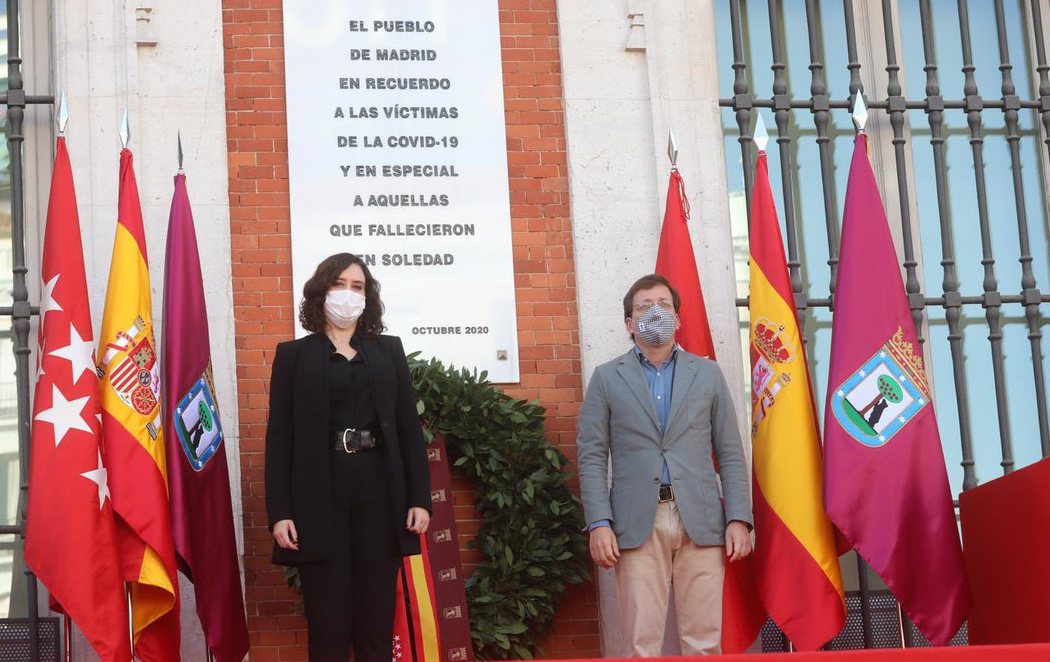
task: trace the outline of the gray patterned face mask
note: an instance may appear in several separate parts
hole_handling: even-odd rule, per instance
[[[634,322],[635,331],[646,344],[653,346],[663,346],[669,343],[674,336],[675,328],[675,313],[657,305],[653,305]]]

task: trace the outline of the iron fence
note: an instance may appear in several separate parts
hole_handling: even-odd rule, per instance
[[[842,0],[842,31],[832,38],[845,40],[848,95],[834,96],[829,92],[824,54],[825,29],[820,0],[806,0],[790,5],[805,14],[806,34],[783,30],[786,0],[752,1],[768,14],[768,35],[755,36],[746,34],[748,2],[728,0],[732,48],[732,96],[718,100],[721,107],[733,111],[749,219],[753,186],[754,148],[752,137],[755,113],[762,109],[772,112],[775,121],[782,190],[784,226],[790,281],[801,319],[811,309],[834,309],[840,224],[829,120],[833,110],[851,110],[857,94],[863,94],[869,108],[885,113],[892,136],[892,172],[885,178],[895,180],[900,222],[901,264],[911,313],[922,342],[931,311],[944,312],[955,397],[964,491],[977,485],[966,356],[963,342],[964,306],[980,306],[985,313],[1002,472],[1009,473],[1016,465],[1004,366],[1003,319],[1023,312],[1030,357],[1035,421],[1042,458],[1050,455],[1040,304],[1050,302],[1050,294],[1041,291],[1033,268],[1031,236],[1046,232],[1047,217],[1032,218],[1025,196],[1045,194],[1045,171],[1040,191],[1026,191],[1020,150],[1022,140],[1040,140],[1050,154],[1050,66],[1047,62],[1041,0],[1015,0],[1010,16],[1020,15],[1020,25],[1009,23],[1003,0],[994,0],[994,26],[999,72],[997,90],[979,89],[974,58],[969,1],[893,0]],[[1011,200],[1016,218],[1020,280],[1008,284],[999,279],[986,176],[985,126],[991,113],[999,113],[1005,126],[992,131],[1005,137],[1012,180]],[[915,167],[908,158],[921,148],[910,116],[919,113],[926,115],[936,198],[936,221],[940,242],[941,287],[932,292],[928,270],[924,292],[921,257],[914,244],[921,225],[913,209]],[[946,111],[965,113],[974,177],[975,212],[953,210],[948,183]],[[906,619],[895,614],[889,625],[872,624],[884,596],[868,589],[866,568],[859,567],[860,592],[849,604],[860,612],[861,633],[852,642],[869,648],[884,636],[879,627],[900,628],[899,646],[923,643]],[[951,98],[942,93],[933,10],[957,13],[959,52],[963,81],[961,97]],[[824,219],[802,218],[797,203],[798,179],[793,140],[814,138],[818,150]],[[881,11],[881,49],[884,56],[884,89],[864,88],[863,66],[858,55],[857,7]],[[899,50],[902,31],[897,14],[904,5],[918,12],[921,31],[924,80],[923,95],[905,94]],[[822,297],[805,287],[806,263],[798,248],[802,223],[822,224],[826,236],[829,279]],[[954,231],[975,216],[980,230],[980,291],[962,290]],[[1037,94],[1023,99],[1014,80],[1009,35],[1020,30],[1029,45],[1025,70],[1033,73]],[[786,72],[785,44],[797,38],[808,40],[809,89],[792,88]],[[745,37],[770,41],[772,85],[754,90],[749,75],[754,66]],[[815,132],[791,131],[792,114],[809,112]],[[1022,112],[1036,113],[1044,131],[1021,131],[1019,117]],[[747,298],[738,298],[737,306],[747,309]],[[766,632],[780,644],[774,627]],[[1006,196],[995,190],[997,201]]]

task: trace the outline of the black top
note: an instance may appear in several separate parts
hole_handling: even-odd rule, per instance
[[[358,339],[355,335],[349,343],[357,352],[353,359],[348,360],[344,355],[339,353],[330,339],[326,338],[330,353],[328,369],[329,391],[329,430],[334,433],[349,428],[376,432],[376,412],[371,386]]]

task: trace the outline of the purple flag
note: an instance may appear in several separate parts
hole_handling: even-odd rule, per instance
[[[866,135],[857,135],[846,195],[835,303],[828,391],[825,410],[825,503],[828,515],[857,551],[878,572],[906,612],[933,645],[946,645],[969,614],[972,605],[929,384],[883,206],[868,158]]]
[[[167,238],[162,345],[164,412],[171,514],[175,546],[180,568],[194,584],[197,610],[208,647],[218,662],[240,662],[249,649],[233,519],[226,451],[212,376],[207,315],[198,249],[184,175],[176,175]]]

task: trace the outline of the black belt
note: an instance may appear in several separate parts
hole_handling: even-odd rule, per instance
[[[373,450],[379,446],[380,440],[378,436],[369,430],[358,430],[351,428],[334,431],[332,438],[333,443],[332,448],[336,451],[352,454],[359,452]]]
[[[661,503],[668,502],[674,500],[674,495],[673,490],[671,485],[661,484],[659,491],[659,502]]]

